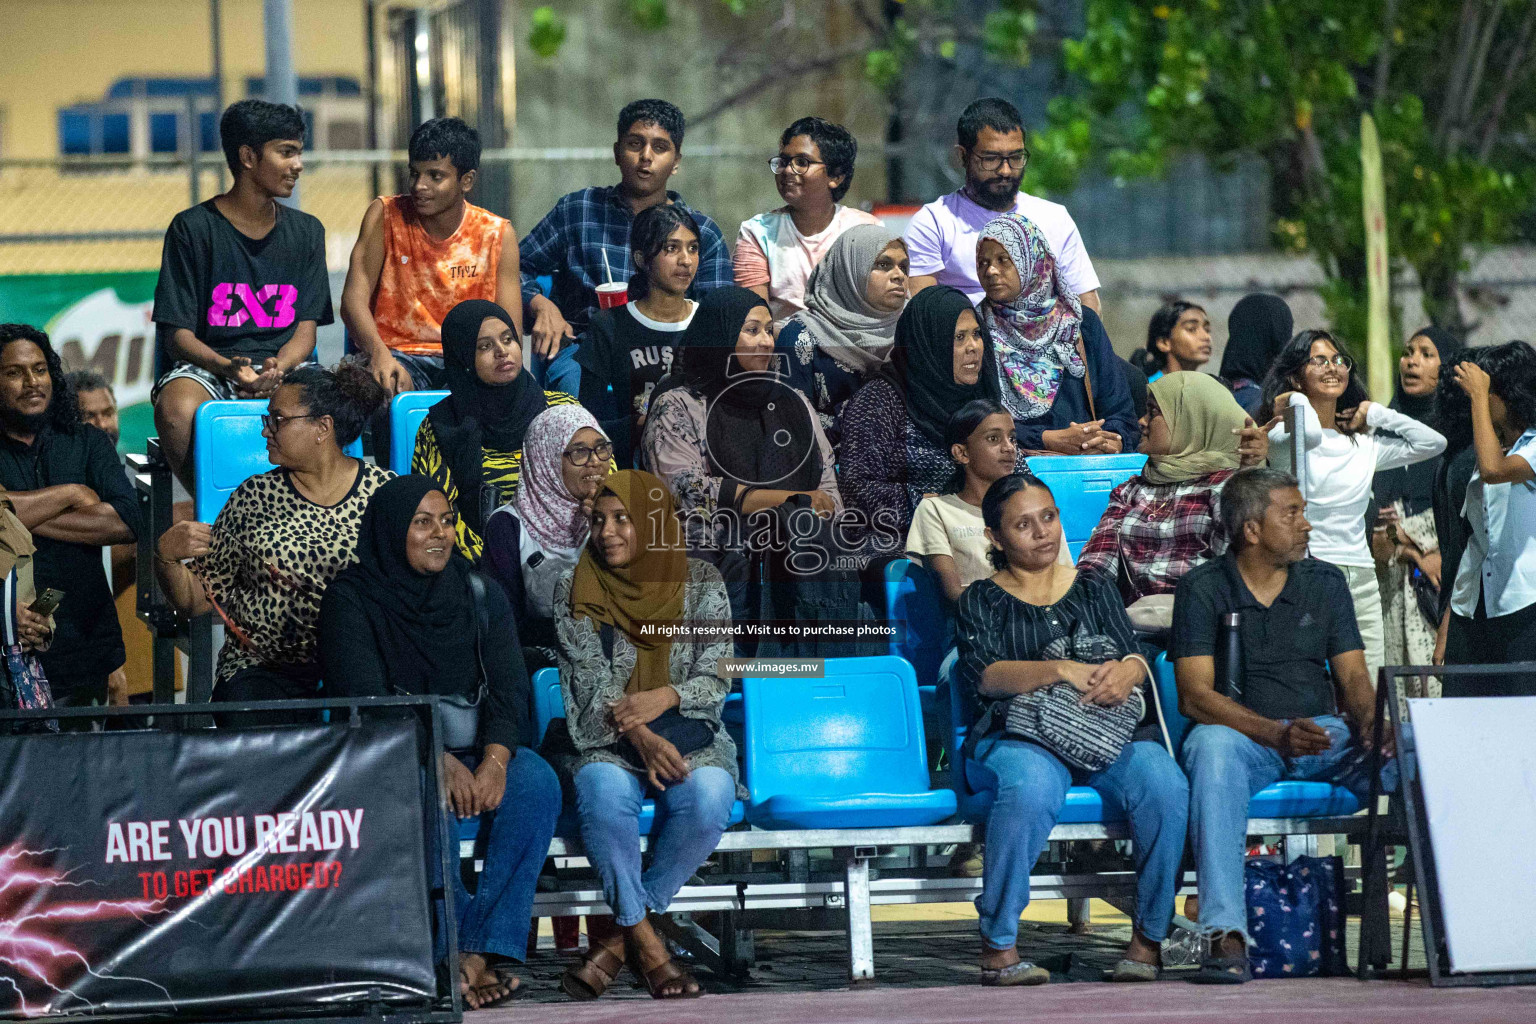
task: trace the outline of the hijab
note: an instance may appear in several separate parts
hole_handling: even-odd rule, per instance
[[[945,432],[949,417],[965,403],[977,399],[1001,400],[991,334],[982,321],[983,348],[979,380],[971,385],[958,384],[954,377],[954,335],[960,314],[976,310],[965,295],[953,287],[933,285],[924,289],[912,298],[898,320],[890,375],[903,395],[909,419],[931,443],[946,453]]]
[[[669,686],[671,640],[664,636],[642,632],[643,622],[675,622],[682,617],[688,572],[687,557],[674,501],[662,480],[646,471],[622,470],[607,477],[598,496],[613,495],[621,501],[635,527],[638,552],[625,568],[606,568],[590,537],[574,571],[570,607],[574,618],[586,618],[599,625],[606,624],[624,633],[637,651],[636,664],[626,685],[626,694]],[[663,536],[654,536],[658,525]]]
[[[580,405],[555,405],[536,416],[528,428],[524,441],[520,484],[513,505],[524,529],[545,549],[571,551],[585,544],[589,534],[588,515],[566,486],[563,472],[564,450],[579,429],[590,427],[607,439],[595,417]]]
[[[993,336],[1000,372],[1008,387],[1003,388],[1002,401],[1017,420],[1032,420],[1049,412],[1054,403],[1063,371],[1078,379],[1084,377],[1086,367],[1078,349],[1083,316],[1079,298],[1062,283],[1051,247],[1036,224],[1018,213],[1006,213],[987,223],[977,240],[978,254],[983,241],[991,240],[1001,245],[1017,268],[1022,286],[1018,296],[1001,304],[985,298],[980,306],[982,320]]]
[[[476,614],[469,584],[470,565],[455,551],[451,532],[446,540],[452,554],[443,572],[422,575],[409,564],[406,547],[409,528],[423,498],[440,487],[428,477],[414,474],[391,478],[373,493],[362,517],[356,551],[358,562],[338,575],[332,586],[352,586],[368,610],[390,688],[407,693],[471,693],[477,685],[479,671],[475,648]]]
[[[901,240],[881,225],[861,223],[840,235],[811,273],[805,293],[805,308],[796,315],[813,344],[845,368],[863,375],[885,361],[894,342],[895,327],[901,312],[878,309],[867,300],[868,278],[878,257],[893,243]]]
[[[515,329],[513,318],[497,303],[473,298],[457,304],[444,319],[441,330],[445,377],[450,395],[430,408],[428,415],[441,450],[460,496],[458,511],[472,531],[482,533],[483,519],[479,498],[483,469],[483,449],[511,454],[521,450],[528,425],[547,405],[542,388],[526,364],[515,380],[502,386],[485,384],[475,371],[476,342],[484,319],[495,317]]]
[[[818,488],[823,471],[817,435],[809,406],[772,368],[763,372],[744,371],[733,356],[747,314],[757,307],[769,308],[766,300],[745,288],[728,286],[706,291],[679,344],[674,362],[678,384],[692,388],[705,399],[706,409],[702,432],[713,469],[744,487],[767,487],[804,492]]]
[[[1264,380],[1274,359],[1293,335],[1293,315],[1284,299],[1277,295],[1257,292],[1244,297],[1233,307],[1228,320],[1228,338],[1220,367],[1220,376],[1233,383],[1245,380],[1258,384]]]
[[[1240,436],[1232,431],[1242,429],[1248,417],[1226,386],[1214,376],[1195,371],[1180,371],[1166,374],[1148,384],[1148,391],[1167,422],[1171,439],[1170,454],[1150,456],[1141,476],[1151,484],[1171,484],[1188,482],[1222,470],[1237,470],[1241,464],[1238,452]]]
[[[1420,462],[1376,474],[1373,487],[1374,504],[1379,508],[1390,506],[1400,498],[1408,515],[1417,514],[1432,506],[1434,478],[1444,454]],[[1436,418],[1436,401],[1434,393],[1414,397],[1404,391],[1399,370],[1390,408],[1434,427]],[[1442,365],[1459,361],[1464,351],[1461,341],[1452,333],[1442,328],[1431,325],[1414,332],[1408,340],[1421,336],[1428,338],[1435,346]]]

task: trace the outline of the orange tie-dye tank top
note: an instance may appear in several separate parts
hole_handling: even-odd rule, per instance
[[[418,355],[441,355],[441,323],[449,311],[460,302],[474,298],[495,301],[504,234],[510,222],[468,202],[456,233],[439,243],[423,230],[409,195],[383,196],[385,260],[372,301],[373,318],[382,339],[391,350]]]

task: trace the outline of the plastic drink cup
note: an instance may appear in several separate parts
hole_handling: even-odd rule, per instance
[[[614,308],[626,304],[628,300],[627,293],[627,282],[609,282],[599,284],[596,289],[600,309]]]

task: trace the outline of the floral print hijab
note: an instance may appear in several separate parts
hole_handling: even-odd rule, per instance
[[[982,241],[991,240],[1001,245],[1018,270],[1022,288],[1016,297],[1000,304],[985,298],[980,307],[982,322],[992,335],[1000,375],[1005,384],[1001,400],[1016,420],[1033,420],[1047,413],[1054,403],[1063,371],[1081,379],[1086,369],[1077,349],[1083,316],[1080,300],[1062,284],[1051,247],[1036,224],[1018,213],[1007,213],[989,221],[978,238],[978,257]]]

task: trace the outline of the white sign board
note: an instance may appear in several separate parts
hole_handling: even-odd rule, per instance
[[[1452,971],[1457,973],[1536,970],[1536,697],[1410,699],[1410,715]]]

